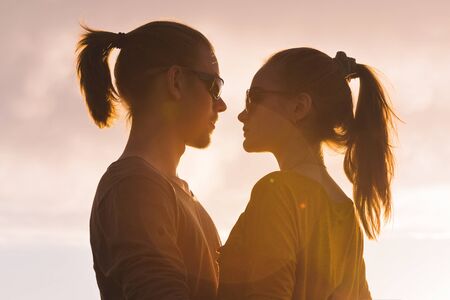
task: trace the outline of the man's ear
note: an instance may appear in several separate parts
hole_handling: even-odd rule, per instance
[[[298,123],[299,122],[305,118],[311,113],[312,107],[312,100],[311,96],[307,93],[299,93],[294,100],[294,104],[293,115],[292,115],[294,123]]]
[[[171,97],[172,98],[176,100],[180,99],[182,95],[183,77],[183,73],[181,67],[175,65],[170,67],[166,73],[167,84],[168,92]]]

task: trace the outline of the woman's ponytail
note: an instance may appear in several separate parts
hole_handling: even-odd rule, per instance
[[[357,72],[360,82],[360,86],[354,121],[349,131],[349,137],[344,162],[344,169],[348,178],[353,184],[353,195],[359,218],[369,239],[375,239],[380,231],[381,218],[387,221],[390,217],[392,208],[390,184],[394,169],[394,158],[391,150],[390,133],[393,128],[392,118],[396,117],[389,105],[387,96],[372,69],[365,65],[357,64]]]
[[[291,91],[306,91],[312,95],[314,107],[313,114],[308,123],[303,123],[302,131],[310,144],[314,146],[324,143],[331,146],[335,149],[346,149],[344,161],[344,172],[353,185],[353,199],[355,204],[357,216],[369,239],[375,239],[379,234],[382,221],[390,219],[392,207],[390,185],[394,169],[394,157],[391,149],[390,138],[394,128],[393,119],[397,117],[391,109],[387,95],[372,69],[366,65],[358,64],[354,58],[348,56],[342,51],[338,51],[334,58],[316,49],[302,47],[283,50],[272,56],[265,65],[273,64],[280,70],[279,74],[281,81],[285,82],[287,89]],[[358,100],[355,113],[353,111],[353,101],[349,81],[355,78],[359,78],[360,83]]]
[[[108,58],[115,42],[118,38],[118,34],[104,31],[96,31],[84,26],[83,27],[86,31],[82,36],[77,45],[77,71],[81,90],[84,95],[90,114],[97,126],[101,128],[110,126],[112,121],[115,117],[115,108],[113,103],[118,97],[117,93],[112,83],[108,62]]]

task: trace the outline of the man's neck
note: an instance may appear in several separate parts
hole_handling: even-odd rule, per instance
[[[176,176],[176,171],[179,161],[185,150],[185,144],[180,139],[173,128],[160,126],[157,128],[145,128],[132,125],[128,141],[121,158],[132,156],[138,156],[145,160],[162,173],[167,176]]]

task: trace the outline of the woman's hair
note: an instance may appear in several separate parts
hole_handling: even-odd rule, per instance
[[[198,31],[188,26],[179,23],[167,21],[154,21],[139,27],[128,33],[116,33],[94,30],[82,25],[86,32],[82,36],[77,45],[77,70],[81,90],[84,95],[90,114],[98,127],[109,127],[116,116],[114,102],[120,97],[125,103],[128,108],[128,117],[132,118],[147,105],[145,96],[149,89],[149,70],[176,65],[191,67],[199,60],[201,46],[213,52],[212,46],[206,37]],[[109,56],[113,48],[121,49],[114,67],[115,82],[118,91],[113,87],[108,61]]]
[[[275,79],[280,81],[288,91],[296,93],[307,92],[312,98],[313,114],[301,123],[301,128],[307,140],[314,145],[325,143],[337,149],[345,149],[344,169],[348,178],[353,184],[353,195],[358,217],[369,239],[375,239],[380,231],[381,216],[386,220],[390,219],[392,206],[391,199],[390,184],[394,168],[394,161],[390,143],[390,132],[393,127],[392,117],[396,117],[389,105],[389,100],[374,72],[369,66],[356,63],[354,59],[348,58],[343,52],[339,52],[334,59],[317,50],[309,48],[295,48],[282,51],[272,56],[263,67],[272,68]],[[355,77],[359,78],[360,85],[359,92],[355,113],[353,113],[352,96],[348,81]]]

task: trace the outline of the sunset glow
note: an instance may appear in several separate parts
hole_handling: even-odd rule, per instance
[[[216,224],[223,243],[247,203],[253,184],[267,173],[278,169],[275,159],[267,154],[248,154],[242,148],[242,125],[236,117],[244,107],[245,90],[250,86],[252,76],[270,55],[281,49],[304,46],[317,48],[331,56],[341,49],[358,61],[376,67],[384,76],[395,112],[404,122],[397,122],[398,138],[393,141],[397,165],[392,188],[394,208],[392,220],[383,228],[379,241],[366,241],[365,250],[368,283],[374,299],[429,300],[450,299],[450,164],[450,121],[450,24],[448,17],[450,2],[434,0],[425,3],[398,1],[301,2],[297,1],[276,2],[238,1],[219,2],[191,1],[170,2],[150,1],[113,2],[65,1],[32,1],[25,3],[7,0],[0,5],[2,30],[0,129],[3,140],[0,149],[0,279],[0,299],[99,299],[89,245],[89,214],[98,181],[110,163],[118,158],[126,142],[128,130],[124,116],[110,129],[99,130],[89,117],[78,87],[75,71],[75,45],[81,31],[79,22],[107,31],[126,32],[151,20],[166,19],[183,22],[203,32],[213,43],[225,83],[222,96],[229,108],[217,121],[210,147],[204,150],[187,148],[179,167],[179,176],[187,181]],[[326,149],[325,158],[328,171],[351,198],[353,190],[342,169],[343,155]],[[351,87],[357,93],[357,81]]]

